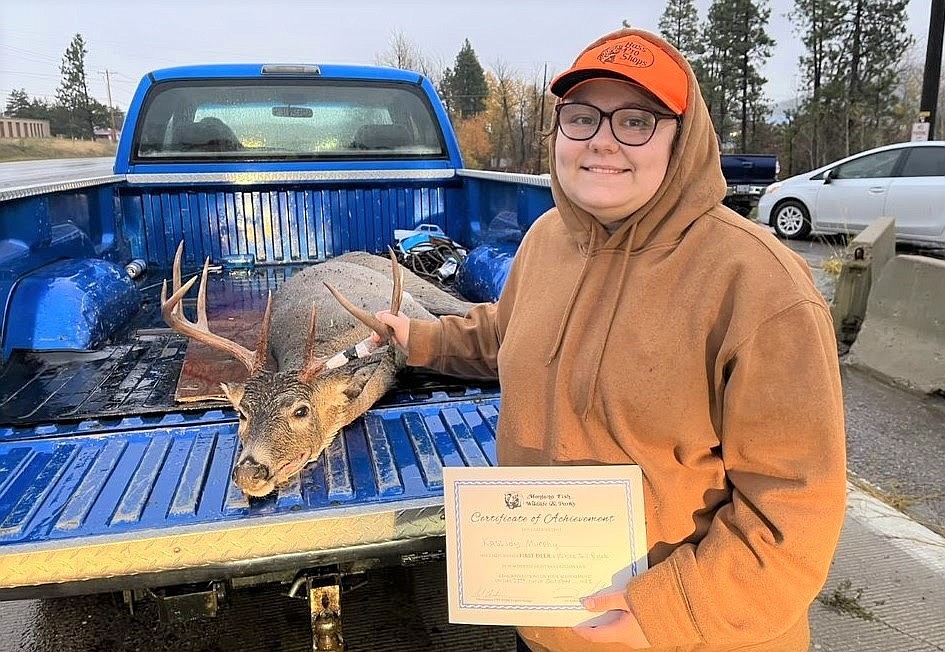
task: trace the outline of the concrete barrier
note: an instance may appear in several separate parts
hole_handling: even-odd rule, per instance
[[[887,262],[895,256],[895,245],[896,239],[894,218],[884,217],[873,222],[849,242],[843,253],[841,271],[836,286],[831,307],[838,342],[848,345],[854,342],[865,317],[871,287],[874,280]]]
[[[900,255],[892,258],[873,281],[866,312],[866,317],[848,357],[848,362],[873,370],[895,381],[924,392],[945,392],[945,261],[922,256]]]

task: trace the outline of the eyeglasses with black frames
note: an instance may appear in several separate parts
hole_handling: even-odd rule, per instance
[[[606,113],[593,105],[577,102],[561,103],[555,107],[557,125],[562,134],[571,140],[582,141],[591,140],[598,132],[604,118],[608,119],[612,133],[617,141],[627,146],[641,146],[646,144],[652,137],[660,120],[669,119],[678,120],[679,116],[668,113],[661,113],[639,108],[622,108]]]

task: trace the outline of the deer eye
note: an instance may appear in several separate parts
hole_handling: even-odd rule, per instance
[[[293,411],[293,416],[297,418],[304,418],[308,416],[309,412],[309,408],[306,406],[302,406]]]

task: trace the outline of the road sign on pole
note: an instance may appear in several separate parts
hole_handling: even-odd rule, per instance
[[[930,133],[930,123],[926,122],[917,122],[912,124],[911,139],[912,142],[921,141],[928,141]]]

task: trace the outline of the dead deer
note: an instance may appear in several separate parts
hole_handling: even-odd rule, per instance
[[[435,314],[465,314],[472,305],[458,300],[399,266],[391,250],[390,277],[378,270],[379,257],[361,253],[348,254],[308,267],[294,275],[269,297],[255,351],[209,331],[206,309],[206,288],[209,260],[205,262],[198,291],[196,323],[184,317],[181,301],[197,281],[197,275],[182,285],[180,268],[183,251],[182,241],[174,258],[172,294],[168,297],[166,279],[161,296],[163,318],[173,330],[224,352],[241,361],[251,373],[245,382],[221,382],[222,391],[238,413],[242,450],[232,473],[232,480],[249,496],[264,496],[285,483],[326,448],[342,428],[358,418],[395,385],[395,375],[405,364],[405,355],[394,346],[387,346],[388,330],[373,314],[386,308],[419,319],[434,319]],[[372,342],[371,331],[381,334],[381,345]],[[403,292],[406,275],[408,292]]]

